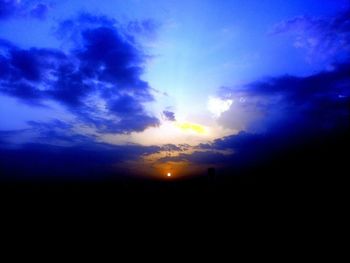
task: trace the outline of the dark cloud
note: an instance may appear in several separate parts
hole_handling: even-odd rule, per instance
[[[350,46],[350,9],[331,17],[318,17],[300,16],[287,20],[281,22],[274,26],[271,32],[273,35],[289,34],[294,37],[294,47],[305,49],[307,51],[309,60],[324,60],[329,59],[334,60],[335,56],[339,56],[344,55],[349,56]]]
[[[11,65],[12,65],[15,72],[13,72],[14,77],[18,79],[25,79],[31,81],[39,81],[41,78],[40,74],[41,74],[39,61],[35,51],[34,52],[29,50],[11,50],[11,55],[10,53],[11,59]]]
[[[333,66],[333,70],[325,71],[307,77],[281,76],[251,83],[241,88],[234,88],[230,90],[229,95],[234,102],[229,111],[223,114],[220,120],[222,124],[233,128],[238,123],[230,116],[236,116],[235,112],[240,112],[241,116],[245,116],[245,122],[244,129],[250,131],[268,130],[275,126],[284,125],[288,123],[296,129],[304,130],[308,129],[316,130],[331,129],[340,125],[346,125],[348,121],[350,112],[350,90],[349,86],[350,82],[350,64],[339,64]],[[226,94],[229,89],[225,89]]]
[[[168,144],[162,146],[162,150],[170,152],[175,151],[182,151],[183,149],[180,145]]]
[[[195,164],[218,165],[237,165],[243,160],[248,161],[252,161],[253,157],[257,157],[268,149],[269,151],[277,145],[271,144],[272,138],[275,142],[279,141],[279,137],[274,134],[256,134],[244,132],[240,132],[239,134],[227,136],[222,138],[217,139],[209,143],[202,144],[192,147],[196,150],[192,153],[182,153],[177,156],[165,157],[159,160],[162,162],[166,162],[171,161],[175,162],[188,161]]]
[[[125,116],[135,113],[141,114],[143,111],[143,107],[139,104],[137,103],[137,99],[134,98],[128,95],[123,95],[112,101],[111,102],[110,108],[115,114]]]
[[[84,73],[86,77],[95,78],[101,81],[115,82],[119,85],[118,89],[139,90],[148,89],[148,84],[140,79],[140,76],[143,71],[143,64],[145,60],[142,51],[137,48],[134,42],[129,40],[114,28],[112,27],[98,27],[100,28],[82,31],[84,49],[76,53],[80,60],[82,73]]]
[[[349,125],[347,129],[333,131],[329,133],[320,132],[316,134],[315,133],[297,134],[289,129],[281,131],[277,130],[262,134],[255,134],[243,132],[216,140],[210,143],[198,146],[198,150],[190,154],[183,153],[177,156],[161,158],[160,162],[190,162],[193,166],[208,167],[215,167],[219,178],[223,182],[230,177],[233,181],[236,176],[246,176],[255,178],[255,182],[265,183],[274,185],[283,183],[302,186],[306,184],[316,185],[319,183],[339,182],[345,178],[344,170],[347,170],[347,153],[350,146],[349,129]],[[224,150],[234,151],[231,154],[220,152]]]
[[[86,180],[92,179],[96,180],[103,179],[107,176],[117,176],[116,179],[120,177],[133,175],[133,172],[129,170],[130,166],[130,162],[138,162],[144,156],[162,151],[160,146],[143,146],[135,144],[118,145],[114,145],[98,142],[96,135],[79,134],[74,129],[74,123],[55,119],[49,122],[42,122],[32,121],[28,122],[29,128],[18,130],[0,131],[0,172],[0,181],[4,179],[15,180],[18,176],[22,179],[44,176],[48,180],[57,176],[61,178],[74,179],[82,177]],[[27,137],[31,135],[31,143],[21,143],[22,139]]]
[[[196,151],[190,154],[181,153],[177,156],[169,157],[164,157],[160,159],[159,158],[159,162],[181,162],[186,161],[195,164],[204,164],[208,166],[213,165],[223,164],[227,164],[227,162],[230,162],[232,157],[228,157],[228,156],[221,153],[216,152],[211,150],[209,151]]]
[[[174,112],[168,111],[164,110],[166,111],[163,111],[164,118],[169,121],[176,121],[175,114]]]
[[[12,148],[0,147],[0,168],[2,172],[0,179],[16,180],[19,176],[22,179],[44,176],[48,180],[52,179],[56,177],[65,178],[73,180],[77,178],[100,180],[104,180],[106,176],[116,176],[117,179],[124,176],[133,176],[132,171],[128,170],[128,166],[125,162],[136,161],[142,156],[159,151],[159,147],[132,145],[114,146],[95,143],[75,145],[67,147],[45,144],[34,143],[30,144],[25,144],[20,147]]]
[[[117,28],[120,33],[124,33],[127,37],[129,41],[137,39],[147,40],[151,40],[155,38],[160,27],[160,24],[156,21],[152,19],[136,20],[130,21],[127,23],[122,23],[115,19],[104,15],[95,15],[90,13],[82,12],[77,17],[69,19],[64,20],[56,27],[55,32],[56,36],[63,40],[67,40],[76,42],[80,42],[81,40],[79,32],[89,29],[100,27],[112,27]]]
[[[101,130],[104,132],[115,133],[124,133],[137,132],[141,132],[146,129],[144,128],[151,127],[155,127],[159,125],[159,121],[157,118],[142,114],[137,114],[122,119],[122,120],[104,127],[106,128]]]
[[[22,135],[26,133],[32,134],[32,142],[36,141],[37,143],[55,145],[65,146],[82,145],[93,145],[96,139],[96,135],[89,135],[77,134],[74,130],[74,123],[64,122],[57,119],[53,119],[53,120],[46,122],[29,121],[28,124],[31,127],[22,131]],[[21,137],[21,134],[16,135]]]
[[[133,36],[124,29],[117,26],[115,20],[102,16],[95,16],[87,14],[81,14],[78,18],[61,22],[60,33],[69,35],[74,33],[76,37],[72,43],[69,53],[60,50],[44,49],[40,48],[22,49],[4,40],[0,40],[0,92],[16,97],[27,103],[40,105],[49,100],[54,100],[65,106],[81,120],[102,132],[126,133],[142,131],[148,127],[159,125],[159,120],[146,112],[143,103],[152,101],[151,89],[147,83],[141,79],[145,63],[148,57],[135,40]]]
[[[80,31],[83,29],[87,29],[91,27],[98,27],[102,26],[113,27],[118,25],[118,21],[115,19],[108,17],[104,15],[95,15],[90,13],[82,12],[76,17],[68,19],[66,19],[60,22],[57,26],[55,30],[57,36],[62,37],[64,37],[68,35],[70,36],[75,33]]]

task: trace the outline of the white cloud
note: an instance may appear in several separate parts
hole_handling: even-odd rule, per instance
[[[232,105],[233,101],[234,100],[230,99],[225,100],[220,98],[214,97],[209,97],[208,104],[208,109],[216,118],[220,117],[220,115],[230,109],[231,105]]]

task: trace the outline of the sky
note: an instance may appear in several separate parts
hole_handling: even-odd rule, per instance
[[[300,141],[346,127],[349,123],[350,67],[349,61],[350,41],[350,2],[346,0],[297,0],[293,1],[271,0],[267,1],[247,0],[71,0],[0,0],[0,143],[1,167],[9,176],[20,175],[78,176],[85,179],[111,173],[165,180],[169,172],[176,179],[201,173],[211,166],[224,169],[260,158],[276,147],[287,147],[291,138]]]

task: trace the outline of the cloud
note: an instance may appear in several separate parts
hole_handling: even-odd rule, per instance
[[[169,163],[173,162],[178,163],[188,162],[193,166],[202,167],[203,170],[201,174],[205,174],[205,168],[212,167],[216,168],[221,179],[225,179],[225,175],[232,179],[236,176],[249,175],[253,175],[261,182],[274,184],[283,182],[292,183],[297,183],[301,185],[310,183],[313,185],[323,181],[327,183],[331,180],[343,180],[344,170],[346,170],[348,149],[350,145],[349,134],[350,124],[347,129],[339,130],[328,133],[296,133],[290,129],[286,130],[273,130],[267,133],[262,133],[256,134],[244,132],[215,140],[209,143],[197,146],[197,150],[192,153],[182,153],[177,156],[167,156],[158,161],[165,163]],[[233,152],[231,154],[223,153],[224,150]]]
[[[164,151],[172,152],[173,151],[181,151],[183,150],[182,147],[176,146],[178,145],[170,144],[165,144],[167,145],[163,145],[161,149]]]
[[[152,101],[151,89],[147,82],[141,79],[148,56],[139,44],[127,30],[116,25],[115,21],[104,16],[95,16],[81,13],[77,18],[63,21],[59,27],[61,36],[74,34],[76,38],[69,37],[71,46],[67,53],[61,50],[38,48],[23,49],[4,40],[0,40],[0,92],[18,98],[27,103],[40,105],[51,100],[61,103],[82,121],[101,132],[114,133],[120,133],[141,132],[147,128],[159,125],[159,120],[148,113],[143,104]]]
[[[86,145],[92,145],[96,140],[96,136],[92,135],[78,134],[74,129],[74,123],[70,122],[64,122],[55,118],[50,121],[46,122],[30,121],[28,122],[29,128],[22,131],[22,136],[27,133],[31,134],[32,139],[30,140],[33,142],[44,144],[60,146]],[[17,134],[17,137],[21,136],[21,134]]]
[[[174,112],[168,111],[164,110],[166,111],[163,111],[163,115],[165,119],[165,120],[172,121],[176,121],[175,114]]]
[[[143,64],[146,58],[142,52],[142,50],[139,50],[133,40],[126,39],[129,36],[124,36],[114,28],[105,26],[86,30],[82,32],[83,42],[84,49],[79,51],[76,54],[79,59],[81,64],[81,72],[87,77],[94,78],[100,81],[115,82],[119,85],[119,89],[137,90],[142,89],[148,89],[148,84],[140,79],[140,76],[143,71]]]
[[[270,145],[272,140],[279,141],[279,136],[262,134],[256,134],[245,132],[241,132],[235,135],[232,135],[217,139],[207,143],[203,143],[193,147],[194,152],[188,153],[181,153],[176,156],[168,156],[160,159],[159,162],[180,162],[187,161],[195,164],[216,165],[237,165],[243,161],[251,161],[267,150],[271,150],[274,145]]]
[[[25,2],[18,0],[0,0],[0,20],[4,20],[15,17],[24,17],[22,18],[29,17],[39,19],[44,19],[46,18],[50,8],[47,4],[41,3],[32,4],[29,2]]]
[[[177,123],[176,125],[180,130],[184,132],[188,132],[198,134],[205,134],[207,133],[207,129],[206,127],[199,124],[187,122],[180,122],[182,123]]]
[[[190,154],[182,153],[176,156],[164,157],[159,159],[158,161],[162,163],[173,162],[189,162],[193,164],[206,165],[208,166],[221,164],[230,161],[231,156],[229,157],[226,155],[211,150],[209,151],[196,151]]]
[[[242,97],[245,98],[239,103],[233,104],[228,112],[224,114],[219,120],[222,125],[240,130],[255,131],[269,130],[273,126],[285,124],[296,127],[293,129],[304,129],[323,130],[331,129],[340,125],[345,125],[349,117],[350,87],[350,64],[335,64],[332,70],[320,72],[311,76],[303,77],[296,77],[287,75],[263,80],[250,83],[242,87],[228,88],[224,90],[222,95],[237,101]]]
[[[137,175],[137,172],[129,170],[139,164],[143,157],[152,154],[160,152],[161,146],[144,146],[135,144],[117,145],[113,145],[100,142],[95,135],[88,135],[77,132],[74,126],[74,122],[65,122],[55,119],[49,122],[30,121],[27,129],[18,130],[0,131],[0,181],[4,179],[8,179],[12,180],[28,178],[44,177],[48,180],[58,177],[62,179],[72,179],[81,178],[84,180],[94,179],[95,180],[104,179],[109,176],[113,179],[118,179],[126,175],[128,176]],[[28,136],[31,138],[29,143],[21,143],[28,140]]]
[[[0,147],[0,164],[1,172],[0,180],[4,179],[17,180],[18,178],[36,178],[44,176],[47,180],[54,179],[55,177],[71,179],[81,178],[84,180],[94,179],[95,180],[104,179],[108,176],[115,179],[119,179],[126,175],[130,176],[135,175],[129,168],[128,163],[139,160],[142,156],[160,151],[158,147],[152,146],[128,145],[116,146],[94,143],[77,145],[66,147],[48,144],[33,143],[29,144],[25,144],[18,148],[12,148]]]
[[[208,104],[208,109],[216,118],[220,117],[222,113],[223,113],[229,109],[233,102],[231,99],[226,100],[219,98],[213,97],[209,97]]]
[[[164,144],[166,145],[162,145],[161,148],[162,151],[173,152],[182,152],[190,149],[191,147],[190,145],[186,144],[181,144],[177,145],[171,144]]]
[[[334,60],[334,56],[340,56],[344,55],[349,56],[350,46],[350,29],[349,25],[350,21],[350,9],[330,17],[320,17],[300,16],[287,20],[282,21],[274,26],[270,33],[274,35],[283,35],[288,34],[294,38],[294,47],[304,49],[307,51],[308,60],[327,60],[329,59]]]

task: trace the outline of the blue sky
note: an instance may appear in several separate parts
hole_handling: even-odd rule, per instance
[[[345,0],[301,0],[291,1],[273,0],[269,1],[241,0],[183,0],[71,1],[0,0],[0,45],[1,49],[0,86],[0,130],[7,134],[4,139],[6,147],[21,147],[29,143],[41,143],[49,146],[72,147],[94,144],[104,144],[111,146],[137,145],[141,147],[157,147],[153,154],[137,156],[137,162],[132,164],[118,160],[113,164],[124,167],[146,165],[151,166],[150,173],[164,173],[161,167],[188,167],[190,161],[184,158],[177,162],[179,154],[190,155],[201,149],[196,146],[245,132],[253,134],[270,131],[278,123],[283,125],[290,122],[307,123],[308,119],[301,118],[307,109],[321,105],[319,101],[313,101],[314,95],[346,100],[349,95],[346,76],[339,73],[345,70],[341,65],[347,61],[349,52],[349,1]],[[331,79],[339,77],[339,83],[329,80],[329,84],[338,88],[317,95],[305,92],[304,83],[317,83],[317,77]],[[163,146],[170,145],[188,145],[171,151],[174,159],[167,162],[158,161],[165,152]],[[216,154],[231,155],[236,149],[228,147],[224,149],[211,149]],[[307,96],[302,101],[290,95],[289,89],[301,96]],[[345,109],[339,109],[336,114],[347,116]]]

